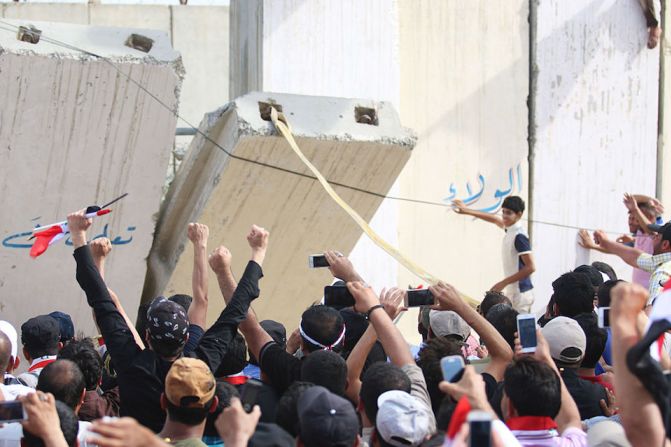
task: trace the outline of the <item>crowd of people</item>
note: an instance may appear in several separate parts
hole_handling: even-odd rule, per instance
[[[34,317],[19,326],[0,320],[0,367],[5,372],[0,394],[0,419],[11,401],[21,401],[25,417],[0,427],[0,446],[227,446],[294,446],[317,447],[396,446],[658,446],[670,444],[667,435],[671,429],[671,390],[664,374],[671,364],[665,332],[671,328],[671,306],[663,289],[671,274],[671,225],[661,222],[662,205],[650,197],[625,195],[631,233],[613,241],[604,232],[580,233],[580,245],[619,256],[634,267],[633,283],[619,280],[605,262],[581,266],[556,278],[545,313],[537,319],[535,346],[531,350],[518,333],[518,317],[529,313],[534,299],[530,276],[535,269],[531,246],[521,224],[525,203],[518,196],[505,199],[501,216],[481,215],[455,200],[455,211],[485,219],[506,230],[503,249],[506,276],[486,292],[478,308],[471,307],[453,285],[440,282],[428,287],[434,304],[420,307],[417,328],[423,343],[412,348],[393,322],[405,309],[406,291],[393,286],[378,293],[368,286],[347,257],[331,250],[324,253],[328,268],[353,299],[353,304],[309,306],[289,329],[275,320],[260,321],[250,305],[256,299],[273,300],[261,292],[264,261],[270,238],[267,230],[254,225],[246,237],[251,251],[244,273],[234,275],[230,250],[220,245],[208,255],[208,227],[192,222],[186,231],[194,252],[191,295],[160,296],[140,308],[136,324],[129,319],[120,300],[105,282],[105,261],[112,251],[109,239],[86,240],[91,221],[80,211],[67,216],[77,281],[84,292],[100,335],[94,338],[78,337],[73,319],[60,311]],[[215,274],[226,307],[208,328],[208,274]],[[459,357],[465,366],[446,380],[442,359]],[[610,308],[609,323],[597,319],[598,308]]]

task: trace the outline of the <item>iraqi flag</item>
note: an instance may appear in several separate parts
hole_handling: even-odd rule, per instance
[[[53,224],[40,227],[33,230],[33,237],[35,241],[30,251],[30,256],[36,258],[45,252],[49,246],[64,238],[69,233],[67,221],[64,221]],[[87,213],[85,216],[91,218],[104,215],[110,213],[111,209],[100,209],[96,211]]]
[[[656,298],[651,312],[649,316],[648,327],[646,328],[646,332],[653,323],[665,320],[671,324],[671,280],[668,280],[664,286],[661,294]],[[661,334],[657,340],[650,347],[650,354],[655,360],[660,361],[664,340],[664,334]]]

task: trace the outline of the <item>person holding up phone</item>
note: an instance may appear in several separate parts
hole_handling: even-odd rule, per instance
[[[505,295],[511,298],[514,309],[521,313],[529,313],[534,300],[531,275],[535,270],[534,260],[532,255],[530,242],[521,222],[525,207],[524,200],[517,196],[509,196],[503,202],[501,208],[501,216],[470,209],[460,200],[454,200],[452,203],[454,211],[459,214],[469,215],[496,225],[503,229],[506,233],[503,239],[502,252],[505,278],[490,287],[492,291],[500,292],[505,290]]]

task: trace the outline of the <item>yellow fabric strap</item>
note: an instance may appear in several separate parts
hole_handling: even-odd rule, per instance
[[[385,251],[411,272],[426,282],[433,285],[437,283],[438,279],[401,253],[398,249],[391,245],[379,236],[358,213],[347,204],[333,189],[317,168],[306,158],[296,143],[286,117],[279,115],[275,108],[271,108],[271,119],[274,125],[287,141],[295,153],[317,178],[325,190],[330,196],[357,224],[373,242]],[[462,297],[473,306],[480,304],[473,299],[462,294]]]

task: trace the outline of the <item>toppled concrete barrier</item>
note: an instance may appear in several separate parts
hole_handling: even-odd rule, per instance
[[[155,215],[159,209],[167,165],[174,139],[179,90],[183,72],[180,55],[172,49],[168,35],[156,31],[7,20],[0,31],[0,179],[2,214],[0,222],[0,311],[3,317],[18,326],[29,317],[58,309],[71,314],[77,329],[92,335],[96,332],[87,303],[75,280],[72,247],[60,242],[35,261],[30,258],[27,238],[32,228],[64,219],[67,213],[88,205],[102,204],[126,191],[130,196],[115,205],[110,215],[96,219],[89,237],[105,235],[110,238],[114,247],[107,263],[107,279],[133,317],[139,301],[145,274],[145,259],[152,243]],[[17,27],[32,25],[41,32],[38,39],[17,40]],[[126,77],[138,82],[161,101],[163,106]],[[78,47],[105,59],[81,52]]]
[[[333,249],[348,253],[362,234],[361,230],[338,205],[334,203],[316,180],[229,157],[221,148],[236,156],[311,175],[283,138],[277,135],[272,123],[262,118],[261,112],[269,104],[277,104],[289,120],[299,147],[329,181],[383,193],[387,192],[410,156],[416,138],[400,125],[398,115],[389,103],[363,100],[252,92],[205,116],[199,128],[210,140],[200,135],[196,136],[164,201],[148,263],[148,271],[142,298],[144,303],[159,294],[191,293],[192,249],[185,250],[187,223],[197,220],[210,226],[210,249],[222,243],[231,249],[234,259],[234,271],[241,275],[250,253],[245,237],[253,223],[263,226],[272,233],[269,251],[264,264],[263,299],[253,306],[260,315],[295,325],[302,309],[321,296],[331,277],[326,270],[308,270],[307,255]],[[383,200],[379,197],[335,186],[336,191],[368,221]],[[210,320],[214,319],[224,305],[214,275],[210,275]]]

